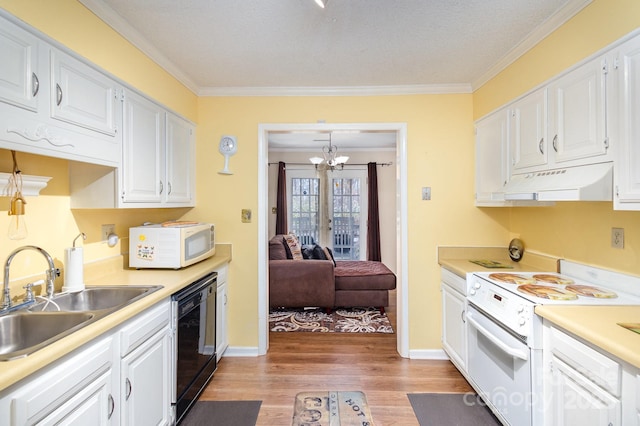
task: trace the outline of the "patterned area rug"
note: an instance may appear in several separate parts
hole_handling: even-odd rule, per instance
[[[321,308],[301,309],[271,309],[269,316],[269,322],[270,330],[276,332],[335,332],[358,333],[395,333],[386,314],[375,308],[341,308],[333,310],[329,315]]]

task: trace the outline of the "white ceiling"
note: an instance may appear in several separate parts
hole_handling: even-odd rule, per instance
[[[588,4],[592,0],[329,0],[326,9],[319,8],[313,0],[78,0],[158,63],[197,95],[291,95],[441,93],[470,93]],[[280,134],[270,140],[270,147],[291,144],[305,136]],[[370,143],[382,147],[395,142],[395,134],[387,134],[387,140],[380,134]],[[307,134],[305,142],[310,143],[319,136]]]

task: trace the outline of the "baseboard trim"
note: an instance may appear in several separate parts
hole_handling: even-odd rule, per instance
[[[437,350],[430,350],[424,349],[426,350],[409,350],[409,358],[412,359],[437,360],[449,360],[449,358],[444,350],[441,349]]]
[[[259,352],[257,347],[237,347],[229,346],[222,355],[222,357],[255,357],[259,356]]]

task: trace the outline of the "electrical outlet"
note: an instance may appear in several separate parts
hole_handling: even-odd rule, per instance
[[[103,224],[101,227],[101,241],[107,241],[110,234],[115,233],[115,224]]]
[[[622,228],[612,228],[611,241],[611,246],[614,248],[624,249],[624,229]]]

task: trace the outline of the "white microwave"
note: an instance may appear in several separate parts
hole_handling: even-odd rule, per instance
[[[179,269],[207,259],[215,254],[215,228],[214,224],[187,222],[168,222],[161,224],[153,224],[129,228],[129,266],[136,269],[149,268],[168,268]]]

